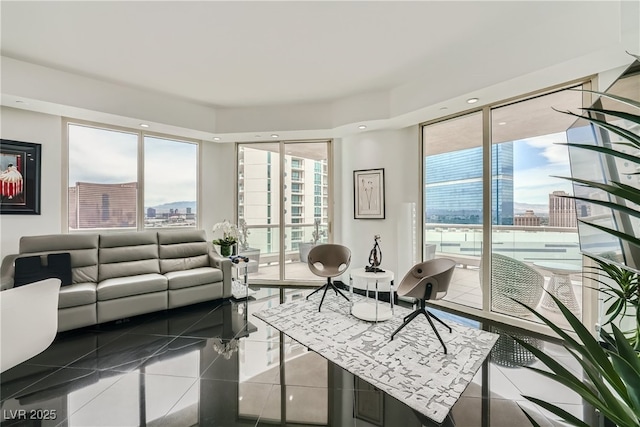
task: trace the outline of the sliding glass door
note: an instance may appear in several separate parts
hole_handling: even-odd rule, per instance
[[[582,263],[577,228],[577,218],[585,213],[577,212],[572,198],[573,189],[570,182],[556,176],[571,176],[568,151],[566,145],[566,132],[575,118],[553,110],[578,111],[582,105],[582,93],[576,86],[510,102],[487,107],[462,115],[424,125],[422,131],[424,206],[424,260],[436,257],[453,258],[458,264],[445,301],[480,311],[530,320],[535,320],[531,314],[512,300],[518,300],[540,310],[548,317],[563,321],[553,300],[544,293],[545,289],[561,299],[579,318],[582,314]]]
[[[437,254],[456,260],[462,268],[456,269],[450,290],[445,299],[475,308],[481,308],[482,299],[478,272],[482,251],[483,225],[483,180],[482,115],[480,111],[424,127],[423,132],[424,172],[424,215],[425,223],[424,234],[425,238],[424,259],[433,259]]]
[[[309,271],[306,263],[308,251],[315,245],[330,241],[330,163],[330,141],[281,141],[270,143],[240,143],[237,147],[238,171],[238,223],[247,230],[247,243],[239,250],[258,262],[251,270],[250,281],[299,283],[320,280]]]
[[[571,176],[568,150],[566,146],[566,131],[574,121],[573,117],[558,113],[552,109],[578,111],[582,104],[582,95],[579,91],[563,90],[491,109],[492,168],[495,174],[492,178],[492,230],[491,261],[492,275],[491,292],[492,310],[506,315],[534,319],[531,314],[512,300],[514,298],[542,311],[545,316],[565,322],[556,305],[542,290],[546,289],[556,295],[580,318],[581,312],[582,256],[580,252],[577,228],[577,215],[574,201],[566,197],[573,194],[572,184],[560,176]]]

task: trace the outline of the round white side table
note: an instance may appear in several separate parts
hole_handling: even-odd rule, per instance
[[[546,290],[552,295],[556,296],[570,311],[578,316],[580,315],[580,305],[577,300],[569,274],[577,273],[581,271],[579,267],[570,264],[554,262],[533,262],[534,265],[551,273],[551,277]],[[546,292],[542,299],[541,306],[554,312],[560,312],[558,306]]]
[[[394,308],[393,301],[394,303],[394,273],[388,269],[383,272],[366,272],[364,268],[357,268],[350,271],[350,288],[351,314],[356,317],[363,320],[375,322],[388,320],[393,316]],[[365,290],[367,297],[359,301],[354,303],[353,292],[353,288]],[[378,301],[378,292],[390,292],[390,305],[385,302]],[[375,290],[375,296],[373,300],[368,297],[370,289]]]

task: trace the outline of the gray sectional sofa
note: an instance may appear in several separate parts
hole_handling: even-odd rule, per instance
[[[151,231],[92,234],[64,234],[21,237],[18,254],[8,255],[3,259],[1,284],[3,290],[13,286],[15,258],[39,255],[45,260],[49,253],[69,253],[71,260],[72,283],[61,287],[58,308],[58,332],[130,317],[136,315],[188,305],[204,301],[231,297],[231,260],[219,255],[207,240],[204,230],[162,230]]]

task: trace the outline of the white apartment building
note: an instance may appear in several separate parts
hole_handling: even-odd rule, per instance
[[[285,153],[284,160],[284,169],[281,175],[280,156],[278,152],[253,145],[241,145],[238,154],[238,219],[245,219],[250,233],[248,240],[250,246],[261,249],[264,253],[278,252],[279,239],[280,207],[284,201],[285,251],[297,251],[301,242],[310,242],[313,238],[315,220],[321,221],[319,231],[326,236],[325,230],[329,220],[328,205],[328,167],[326,159],[313,159]],[[281,177],[285,178],[281,187]],[[280,198],[282,189],[284,198]]]

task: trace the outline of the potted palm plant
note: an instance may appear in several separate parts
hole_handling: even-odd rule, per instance
[[[640,313],[637,308],[640,297],[640,288],[638,284],[638,275],[620,263],[620,256],[612,253],[603,253],[597,258],[586,255],[595,262],[595,267],[590,268],[588,274],[600,285],[599,289],[605,296],[605,301],[608,305],[605,324],[611,324],[629,317],[636,317],[630,330],[624,331],[634,348],[640,351]],[[590,114],[582,115],[566,111],[561,113],[571,115],[587,121],[600,128],[618,137],[618,142],[602,146],[585,143],[566,143],[571,149],[594,153],[612,159],[618,159],[628,165],[635,165],[631,169],[636,171],[640,170],[640,156],[632,153],[640,150],[640,115],[632,112],[592,107],[583,109]],[[607,182],[597,179],[586,179],[574,177],[559,177],[573,182],[576,185],[600,191],[592,196],[564,196],[575,200],[585,202],[608,209],[621,217],[627,217],[635,221],[640,220],[640,189],[622,182],[622,178],[612,179]],[[640,248],[640,239],[629,229],[619,229],[587,219],[578,218],[579,222],[585,224],[620,240],[622,244],[636,249]],[[640,101],[600,92],[586,91],[612,100],[634,110],[640,110]],[[626,121],[632,126],[622,126],[603,120],[601,116],[607,116]],[[608,280],[600,280],[599,275],[603,276]],[[597,158],[596,162],[608,162]],[[638,171],[627,175],[637,175]],[[607,163],[617,165],[615,161]],[[624,328],[618,323],[618,328]]]
[[[515,337],[514,339],[536,356],[551,371],[529,368],[570,388],[617,426],[628,427],[640,427],[640,315],[638,308],[640,293],[638,274],[618,262],[616,254],[611,260],[602,254],[599,258],[589,256],[596,264],[589,273],[596,274],[596,281],[609,306],[605,314],[608,318],[605,323],[611,326],[612,333],[600,327],[599,335],[602,341],[598,341],[584,325],[554,295],[548,294],[555,301],[577,338],[556,326],[556,324],[525,304],[517,302],[545,323],[564,340],[564,345],[582,366],[587,378],[580,379],[543,351]],[[587,112],[626,120],[632,126],[624,127],[588,115],[582,116],[569,112],[563,112],[586,120],[598,127],[618,136],[622,141],[615,144],[625,150],[615,149],[613,145],[603,146],[576,143],[567,145],[575,149],[598,153],[636,166],[636,171],[640,170],[640,156],[628,153],[626,149],[640,150],[640,133],[631,129],[640,129],[640,114],[596,108],[586,108]],[[562,177],[579,185],[602,191],[607,197],[568,197],[601,206],[629,218],[640,219],[640,189],[615,180],[607,182],[571,177]],[[640,247],[640,241],[634,232],[626,232],[582,219],[578,220],[618,239],[624,244]],[[574,426],[589,427],[586,423],[559,407],[534,397],[523,396]],[[615,100],[640,111],[640,101],[599,92],[588,91]],[[630,330],[622,332],[616,321],[630,316],[634,320]],[[525,412],[532,424],[537,427],[538,423]],[[639,61],[640,56],[632,55]],[[600,280],[601,275],[608,280]]]
[[[579,378],[554,358],[532,344],[517,337],[512,338],[537,357],[551,372],[533,367],[527,367],[566,386],[577,393],[588,403],[598,410],[617,426],[624,427],[640,427],[640,356],[631,346],[623,333],[613,324],[611,335],[602,328],[600,334],[607,346],[601,345],[581,322],[558,298],[550,294],[577,336],[577,340],[557,326],[555,322],[543,316],[529,306],[519,303],[541,320],[564,340],[564,345],[583,368],[587,376],[586,380]],[[522,396],[530,401],[560,417],[571,425],[582,427],[590,426],[560,407],[531,396]],[[534,427],[540,426],[527,412],[523,411]]]
[[[640,293],[639,289],[640,275],[636,272],[598,258],[586,255],[596,263],[596,267],[588,267],[587,275],[591,277],[599,286],[598,290],[604,295],[603,301],[606,308],[605,316],[607,317],[601,326],[615,325],[621,329],[631,345],[636,351],[640,351]]]

